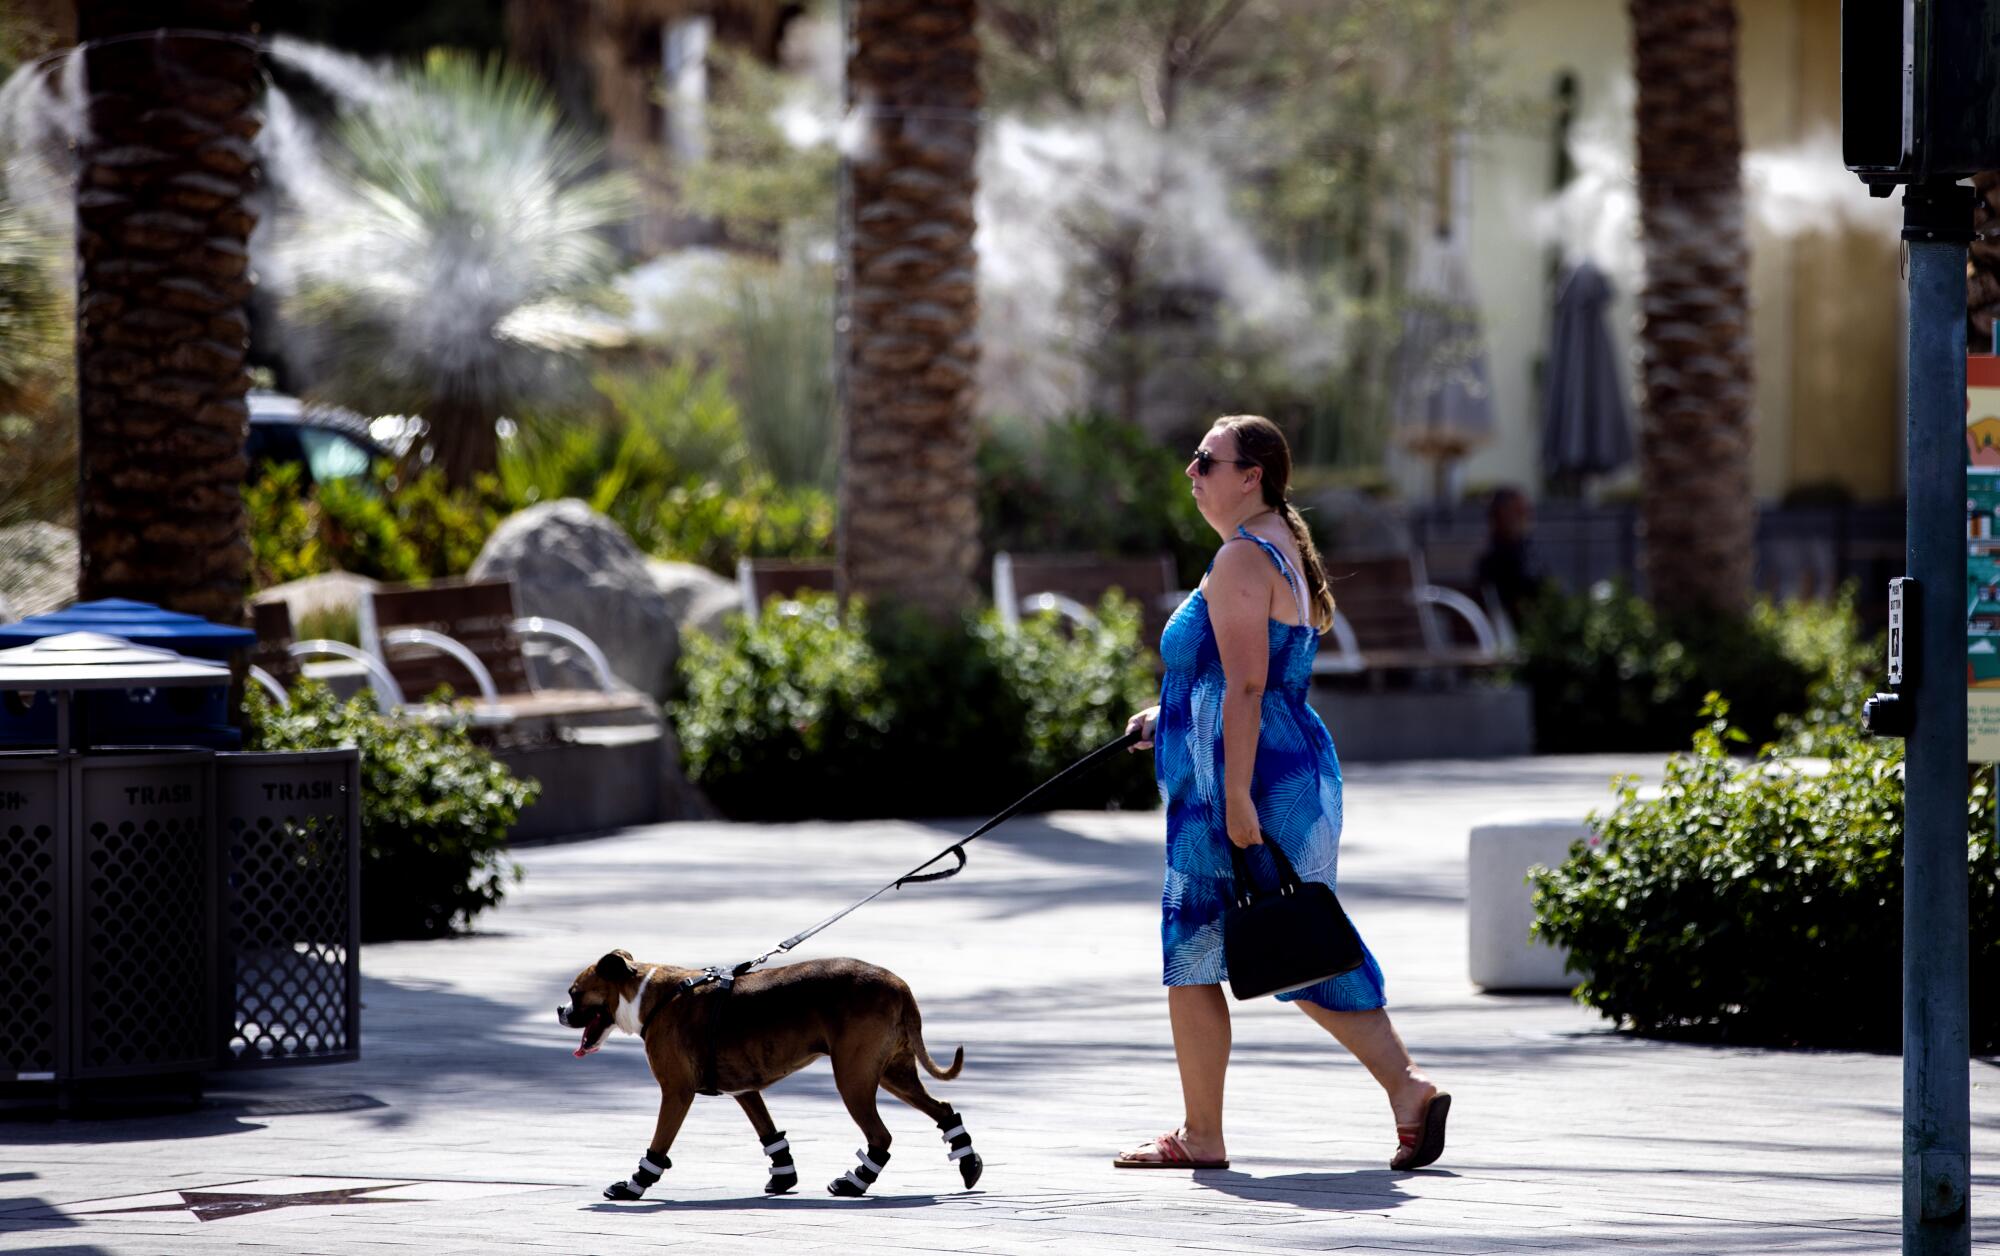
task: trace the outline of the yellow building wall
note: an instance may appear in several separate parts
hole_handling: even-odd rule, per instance
[[[1628,20],[1621,0],[1514,0],[1487,47],[1495,59],[1496,93],[1520,104],[1510,121],[1469,139],[1469,261],[1485,321],[1496,421],[1495,440],[1466,460],[1462,480],[1472,488],[1502,482],[1539,486],[1540,392],[1535,375],[1550,332],[1545,248],[1535,235],[1534,218],[1551,199],[1552,107],[1555,76],[1567,69],[1578,78],[1576,133],[1608,146],[1629,174],[1632,94]],[[1774,500],[1796,486],[1837,482],[1864,499],[1894,495],[1900,483],[1899,356],[1901,313],[1894,233],[1874,228],[1821,230],[1809,212],[1777,231],[1751,216],[1750,302],[1755,374],[1753,484],[1759,499]],[[1790,153],[1793,168],[1826,169],[1835,192],[1848,193],[1838,168],[1838,0],[1740,0],[1739,74],[1746,153]],[[1618,298],[1609,318],[1630,387],[1635,371],[1637,245],[1629,236],[1608,249]],[[1628,224],[1636,208],[1628,184],[1600,201]],[[1424,492],[1423,468],[1413,463],[1397,467],[1397,482],[1411,495]]]
[[[1901,362],[1906,310],[1898,244],[1891,231],[1880,228],[1836,230],[1800,239],[1794,253],[1792,372],[1793,419],[1788,459],[1793,484],[1841,483],[1863,499],[1893,497],[1904,490]],[[1804,133],[1839,136],[1839,0],[1800,0],[1799,126]],[[1882,223],[1893,223],[1898,214],[1888,203],[1877,203]]]

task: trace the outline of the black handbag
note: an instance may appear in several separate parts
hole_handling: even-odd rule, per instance
[[[1360,940],[1331,887],[1319,882],[1302,882],[1277,844],[1267,838],[1264,845],[1279,869],[1279,886],[1269,890],[1257,888],[1243,849],[1229,844],[1234,870],[1234,896],[1223,917],[1224,957],[1232,993],[1239,1001],[1297,990],[1361,967],[1364,953]]]

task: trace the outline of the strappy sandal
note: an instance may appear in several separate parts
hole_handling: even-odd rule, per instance
[[[1434,1163],[1441,1155],[1445,1146],[1446,1124],[1451,1104],[1451,1094],[1441,1091],[1431,1096],[1419,1121],[1412,1124],[1396,1126],[1399,1148],[1389,1164],[1393,1170],[1404,1171],[1418,1169]]]
[[[1224,1169],[1230,1167],[1227,1159],[1200,1160],[1193,1157],[1177,1133],[1166,1133],[1151,1140],[1151,1146],[1159,1152],[1159,1158],[1137,1158],[1124,1155],[1113,1160],[1114,1167],[1132,1169],[1177,1169],[1181,1170]]]

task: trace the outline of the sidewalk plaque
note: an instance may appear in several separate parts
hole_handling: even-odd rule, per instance
[[[2000,356],[1969,355],[1967,361],[1966,455],[1967,459],[1967,558],[1966,599],[1969,762],[2000,762]]]

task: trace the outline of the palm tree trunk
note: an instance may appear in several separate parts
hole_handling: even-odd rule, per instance
[[[241,622],[250,561],[241,485],[245,472],[248,237],[255,218],[243,201],[258,176],[252,142],[261,124],[253,105],[258,72],[249,0],[84,0],[78,11],[90,103],[77,196],[80,596],[138,598],[228,623]],[[118,38],[165,28],[177,34]]]
[[[975,0],[847,0],[847,105],[864,125],[843,163],[840,289],[841,466],[837,533],[841,591],[901,601],[945,615],[971,602],[978,542],[973,409],[977,351],[973,205],[980,102]]]
[[[475,396],[438,392],[425,407],[425,419],[431,426],[430,444],[438,466],[450,488],[471,488],[479,476],[497,474],[499,462],[499,441],[495,421],[485,404]]]
[[[1740,169],[1741,141],[1737,72],[1737,23],[1733,0],[1630,0],[1635,62],[1637,167],[1646,279],[1640,299],[1642,396],[1641,440],[1643,566],[1653,602],[1667,614],[1741,613],[1750,600],[1754,562],[1755,511],[1750,484],[1752,364],[1746,285],[1749,257]]]

